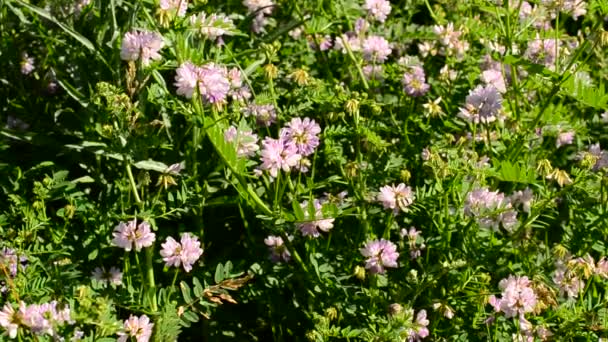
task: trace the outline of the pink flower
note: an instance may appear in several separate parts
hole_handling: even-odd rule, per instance
[[[30,57],[29,57],[27,53],[24,53],[20,64],[21,68],[21,73],[25,75],[29,75],[33,70],[35,70],[34,62],[34,58]]]
[[[14,309],[10,303],[6,303],[3,308],[0,312],[0,325],[6,330],[8,335],[12,339],[16,338],[17,334],[20,324],[21,320],[18,313]]]
[[[271,235],[264,239],[264,243],[267,245],[270,252],[271,253],[270,258],[274,263],[283,261],[289,262],[291,258],[291,254],[286,247],[283,240],[280,236],[273,236]]]
[[[297,166],[302,156],[297,153],[297,149],[295,145],[287,145],[283,138],[277,139],[273,139],[269,137],[266,137],[262,144],[263,145],[261,153],[262,164],[260,169],[269,171],[270,175],[276,178],[279,170],[282,170],[288,172],[293,168]]]
[[[391,6],[389,1],[385,0],[366,0],[363,8],[368,11],[368,14],[375,19],[380,22],[384,22],[391,11]]]
[[[130,32],[127,32],[124,37],[122,42],[120,55],[122,60],[133,61],[141,60],[143,66],[148,66],[151,60],[160,60],[162,56],[158,53],[164,45],[163,39],[158,33],[145,31],[134,31]]]
[[[164,11],[176,11],[177,15],[177,16],[181,17],[185,16],[187,10],[188,4],[188,0],[160,0],[160,9]]]
[[[556,147],[558,148],[565,145],[569,145],[572,144],[574,139],[575,133],[574,131],[570,131],[566,132],[563,132],[558,134],[556,141]]]
[[[524,315],[525,313],[532,312],[537,302],[537,297],[534,291],[530,286],[531,283],[526,276],[520,277],[511,275],[506,279],[502,279],[499,283],[499,287],[502,291],[502,298],[496,298],[493,294],[489,299],[489,304],[493,306],[496,312],[503,312],[507,318],[513,317],[517,315]]]
[[[176,72],[175,85],[177,88],[177,94],[184,96],[187,98],[192,98],[193,95],[198,83],[198,67],[190,62],[184,62],[181,66],[177,68]]]
[[[243,112],[246,117],[250,116],[254,116],[258,125],[269,127],[273,123],[276,121],[277,114],[274,105],[270,104],[256,105],[258,104],[250,104],[245,108],[244,107]]]
[[[154,324],[150,322],[149,318],[145,314],[139,317],[131,315],[128,319],[124,321],[124,332],[118,332],[118,342],[126,342],[130,337],[134,337],[137,342],[148,342],[151,337]]]
[[[416,97],[425,95],[430,89],[430,85],[426,83],[425,73],[422,67],[418,66],[412,66],[409,72],[404,73],[402,80],[403,87],[406,94],[410,96]]]
[[[112,241],[113,244],[118,247],[123,248],[127,251],[130,251],[134,247],[136,251],[140,251],[144,247],[149,247],[155,242],[155,234],[151,232],[149,224],[145,221],[137,225],[136,219],[126,223],[120,222],[119,225],[115,227],[113,234],[114,237]]]
[[[177,88],[177,94],[191,99],[198,87],[198,93],[206,103],[212,104],[225,101],[230,90],[230,83],[227,77],[228,73],[226,69],[213,63],[209,63],[202,66],[197,66],[189,62],[184,62],[176,71],[175,85]]]
[[[307,118],[302,119],[300,118],[294,118],[288,123],[287,123],[285,128],[281,129],[280,135],[288,147],[295,147],[299,155],[306,156],[311,155],[319,144],[319,140],[318,135],[321,131],[320,127],[314,120]]]
[[[231,126],[224,132],[224,138],[226,142],[234,143],[236,145],[237,153],[238,157],[249,157],[254,156],[259,149],[258,143],[258,136],[252,133],[252,130],[248,130],[238,131],[236,127]]]
[[[366,61],[373,62],[383,63],[388,57],[391,53],[392,50],[388,41],[382,37],[378,36],[370,36],[363,41],[363,57]]]
[[[360,249],[361,254],[365,257],[367,257],[365,268],[369,270],[373,274],[381,274],[385,273],[385,267],[395,268],[398,267],[397,260],[399,256],[396,245],[388,240],[381,239],[379,240],[373,240],[366,243],[365,247]]]
[[[160,253],[168,268],[171,266],[177,267],[181,264],[186,272],[190,272],[192,269],[192,265],[200,258],[203,253],[203,249],[200,248],[200,243],[195,235],[193,238],[188,232],[181,235],[181,243],[179,243],[171,237],[167,238],[165,243],[162,244],[162,249]]]
[[[410,187],[402,183],[396,186],[390,186],[388,185],[380,188],[380,192],[377,199],[382,203],[385,209],[392,209],[396,215],[400,210],[405,211],[408,206],[411,205],[414,199],[414,195]]]
[[[413,324],[413,328],[409,330],[408,341],[418,341],[425,338],[429,335],[429,331],[427,327],[430,321],[427,318],[427,314],[425,310],[420,310],[416,316],[416,318]],[[412,312],[413,315],[413,309]]]
[[[518,225],[517,217],[517,213],[512,207],[511,200],[506,198],[504,194],[497,191],[493,192],[486,188],[481,188],[473,191],[468,194],[465,203],[464,212],[466,216],[474,217],[481,228],[491,228],[497,232],[501,224],[504,229],[510,232]]]
[[[301,231],[303,236],[311,236],[315,238],[320,236],[320,231],[327,232],[333,228],[333,223],[335,219],[331,218],[324,218],[322,211],[322,206],[321,202],[317,199],[313,200],[314,217],[311,215],[308,201],[301,202],[301,206],[304,212],[304,219],[309,221],[304,223],[300,223],[295,226]]]
[[[96,267],[92,273],[92,277],[97,281],[105,285],[110,284],[116,286],[122,285],[122,277],[123,275],[118,268],[113,266],[108,272],[104,267]]]

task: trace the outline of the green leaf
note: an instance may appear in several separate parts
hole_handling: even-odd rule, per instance
[[[204,292],[204,288],[198,279],[199,278],[193,277],[194,293],[196,297],[202,297]]]
[[[181,281],[180,284],[180,288],[184,299],[186,303],[190,303],[193,302],[191,293],[192,293],[190,288],[188,284],[184,281]]]
[[[161,162],[150,160],[146,160],[144,161],[140,161],[133,164],[133,166],[139,169],[155,171],[162,173],[166,172],[166,171],[168,167],[167,165]]]
[[[224,280],[224,275],[223,266],[222,264],[218,264],[216,268],[214,279],[215,283],[217,284]]]

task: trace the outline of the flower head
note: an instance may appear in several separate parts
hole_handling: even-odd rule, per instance
[[[275,263],[283,261],[285,262],[289,262],[291,258],[291,254],[284,244],[283,239],[279,236],[275,236],[271,235],[264,239],[264,243],[267,245],[270,252],[271,253],[270,258]]]
[[[534,310],[537,302],[537,297],[527,276],[522,276],[524,277],[510,275],[507,279],[502,279],[499,283],[499,287],[502,291],[502,298],[497,298],[492,295],[489,299],[489,303],[493,306],[496,312],[503,312],[507,318],[513,317],[517,315],[523,315]]]
[[[236,127],[230,126],[224,133],[224,140],[231,143],[235,143],[238,157],[249,157],[254,156],[259,149],[258,143],[258,136],[252,133],[252,130],[243,130],[239,131]]]
[[[382,275],[385,271],[385,267],[394,268],[398,267],[397,260],[399,256],[396,245],[388,240],[382,239],[378,240],[373,240],[366,243],[365,247],[360,249],[361,254],[365,257],[367,257],[365,268],[374,274],[378,273]]]
[[[314,218],[311,214],[308,201],[301,202],[301,206],[304,212],[304,220],[309,220],[306,222],[297,224],[298,229],[301,231],[303,236],[310,236],[315,238],[320,236],[320,231],[327,232],[333,228],[333,223],[335,219],[331,218],[324,218],[322,210],[322,204],[317,198],[312,202]]]
[[[115,228],[113,234],[114,237],[112,241],[113,244],[118,247],[123,248],[127,251],[131,251],[134,247],[136,251],[140,251],[144,247],[149,247],[155,242],[155,234],[151,232],[150,225],[145,221],[137,225],[137,221],[135,219],[127,223],[121,222]]]
[[[293,168],[297,166],[302,157],[298,152],[297,147],[293,144],[287,144],[283,137],[276,139],[266,137],[262,144],[261,158],[262,162],[261,169],[269,171],[270,175],[273,177],[277,177],[278,171],[281,170],[288,172]]]
[[[430,88],[430,85],[426,83],[425,73],[421,66],[412,66],[409,72],[404,73],[402,80],[404,90],[407,95],[416,97],[418,96],[422,96],[428,92]]]
[[[363,41],[363,46],[362,50],[363,54],[363,57],[366,61],[373,62],[383,63],[388,57],[391,54],[392,50],[388,41],[382,37],[378,36],[370,36]]]
[[[25,75],[29,75],[33,70],[35,70],[34,62],[34,58],[30,57],[29,57],[27,53],[24,53],[20,64],[21,68],[21,73]]]
[[[247,116],[254,116],[258,125],[269,127],[270,125],[276,121],[277,114],[274,105],[270,104],[256,105],[258,104],[249,104],[244,110],[243,108],[243,113]]]
[[[223,14],[212,14],[208,15],[202,11],[200,14],[191,16],[190,18],[190,22],[198,34],[211,40],[215,40],[226,35],[232,35],[235,27],[232,20]]]
[[[296,148],[298,154],[305,156],[311,155],[319,144],[319,140],[318,135],[321,131],[320,127],[314,120],[307,118],[302,119],[300,118],[294,118],[288,123],[287,123],[285,128],[281,129],[280,135],[288,146],[292,146]]]
[[[392,209],[396,215],[400,210],[405,211],[408,206],[411,205],[414,199],[414,195],[411,188],[402,183],[401,183],[396,186],[392,185],[390,186],[388,185],[381,188],[377,198],[383,205],[385,209]]]
[[[122,285],[122,277],[123,275],[117,267],[112,266],[109,271],[104,268],[106,267],[96,267],[92,273],[92,278],[101,283],[105,286],[105,285],[110,284],[114,286],[118,286]]]
[[[493,192],[486,188],[481,188],[470,192],[465,201],[464,214],[470,217],[474,217],[478,223],[483,228],[491,228],[497,231],[501,224],[506,230],[511,231],[518,224],[517,217],[517,212],[512,207],[510,199],[503,194],[497,191]]]
[[[203,250],[200,246],[197,236],[191,236],[190,233],[185,233],[181,235],[181,240],[179,243],[171,237],[167,238],[165,243],[162,244],[162,249],[160,253],[167,266],[173,266],[178,267],[182,265],[185,271],[189,273],[192,269],[192,265],[203,255]]]
[[[489,85],[483,86],[479,85],[475,89],[470,91],[466,99],[465,107],[460,109],[460,114],[458,115],[469,122],[478,123],[490,123],[496,120],[499,115],[502,108],[502,96],[493,85]]]
[[[163,11],[167,12],[171,12],[176,11],[174,12],[178,15],[177,16],[181,17],[185,16],[187,10],[188,4],[188,0],[160,0],[160,9]]]
[[[389,1],[385,0],[366,0],[363,8],[368,12],[369,16],[380,22],[384,22],[391,11],[391,6]]]
[[[154,324],[150,322],[150,320],[145,314],[139,317],[131,315],[128,319],[124,321],[123,331],[118,333],[118,342],[126,342],[130,337],[134,337],[137,342],[148,342],[151,337]]]
[[[130,32],[127,32],[124,37],[122,42],[120,55],[122,60],[133,61],[141,60],[143,66],[149,65],[151,60],[160,60],[162,56],[158,53],[164,45],[163,39],[158,33],[145,31],[134,31]]]

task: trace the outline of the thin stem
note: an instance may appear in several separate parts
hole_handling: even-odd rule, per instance
[[[131,185],[132,191],[135,197],[136,203],[138,204],[142,203],[138,192],[137,189],[136,183],[133,176],[129,161],[127,161],[126,164],[126,170],[128,175],[129,181]]]

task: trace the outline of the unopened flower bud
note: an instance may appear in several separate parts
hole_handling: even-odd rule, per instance
[[[362,281],[365,279],[366,273],[365,268],[364,268],[360,266],[356,266],[354,272],[354,276],[358,279]]]
[[[277,78],[279,69],[273,64],[269,63],[264,66],[264,71],[267,79],[273,79]]]
[[[388,312],[390,316],[394,316],[400,314],[403,310],[403,306],[397,303],[392,303],[394,304],[390,304],[388,308]]]
[[[403,169],[402,171],[401,169],[400,176],[401,180],[406,183],[411,179],[411,173],[407,169]]]
[[[354,99],[349,99],[345,104],[345,109],[349,114],[354,115],[359,112],[360,105],[358,100]]]
[[[64,217],[68,219],[72,219],[76,211],[76,207],[74,205],[68,204],[64,207]]]
[[[310,82],[310,77],[307,71],[303,69],[297,69],[292,73],[291,73],[289,77],[295,81],[299,86],[304,86],[309,84]]]
[[[338,316],[337,308],[331,307],[327,309],[325,313],[327,318],[331,321],[335,320]]]

